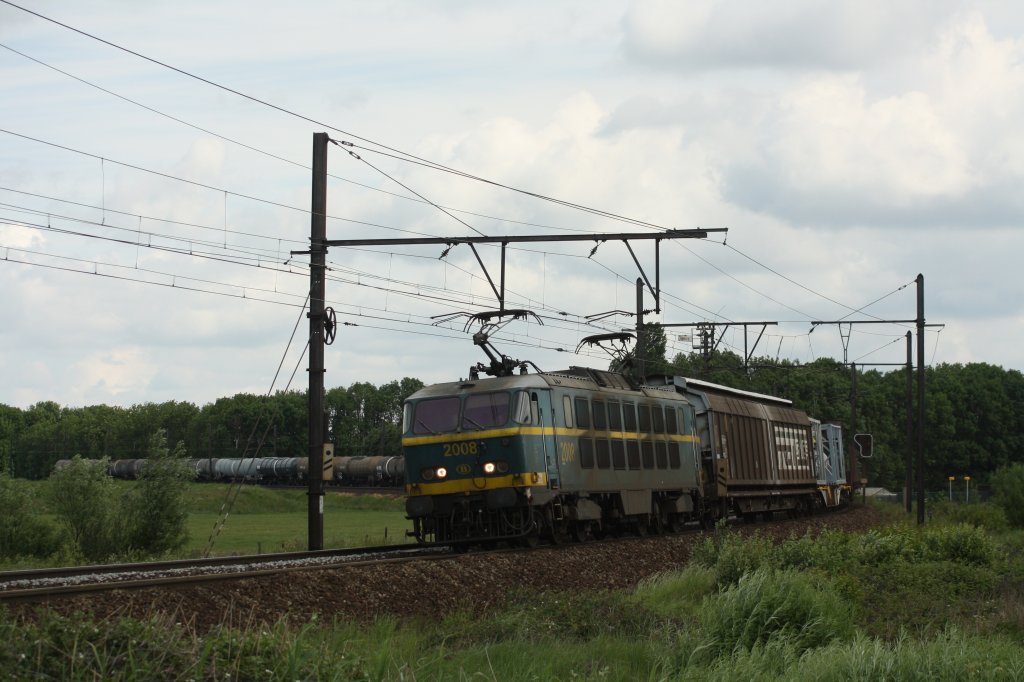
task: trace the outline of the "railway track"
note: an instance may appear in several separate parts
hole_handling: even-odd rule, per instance
[[[418,544],[399,545],[198,559],[23,570],[0,572],[0,604],[48,600],[55,597],[66,597],[110,590],[196,584],[342,566],[438,558],[452,556],[447,547]]]

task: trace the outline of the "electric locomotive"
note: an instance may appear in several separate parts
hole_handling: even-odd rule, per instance
[[[562,371],[478,379],[429,386],[409,397],[404,408],[403,445],[406,461],[407,513],[414,526],[412,534],[420,540],[454,544],[492,540],[522,540],[530,544],[542,537],[555,542],[586,537],[607,530],[630,530],[640,534],[666,527],[676,527],[702,513],[702,476],[694,409],[684,396],[670,387],[641,386],[626,375],[578,367]]]

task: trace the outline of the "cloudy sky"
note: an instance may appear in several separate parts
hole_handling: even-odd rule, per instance
[[[924,274],[927,322],[926,363],[983,362],[1024,369],[1024,281],[1018,264],[1024,248],[1024,11],[1016,3],[915,0],[756,3],[727,1],[544,2],[146,2],[2,1],[0,11],[0,403],[24,407],[44,399],[70,406],[187,400],[201,405],[232,394],[305,387],[307,257],[289,255],[308,246],[312,139],[316,131],[357,146],[358,159],[334,144],[329,149],[328,239],[649,232],[666,228],[728,228],[703,240],[663,241],[661,248],[661,314],[651,318],[667,323],[770,321],[756,354],[802,361],[845,355],[839,326],[811,329],[810,321],[908,319],[916,316],[915,276]],[[438,324],[435,316],[496,308],[498,303],[469,247],[391,246],[330,249],[327,297],[343,325],[326,355],[328,386],[416,377],[429,383],[460,378],[483,357],[458,319]],[[498,350],[546,369],[608,363],[599,348],[572,355],[582,337],[630,328],[635,319],[619,314],[588,323],[587,316],[635,309],[637,266],[622,243],[552,242],[509,245],[506,278],[508,307],[532,309],[541,321],[513,321],[493,337]],[[846,359],[862,363],[903,363],[907,325],[862,324],[850,327]],[[654,280],[654,243],[634,242],[636,257]],[[691,352],[690,329],[678,327],[670,335],[671,352]],[[498,249],[480,246],[479,254],[495,281],[501,272]],[[732,326],[720,343],[742,353],[743,329]],[[538,199],[529,192],[603,212],[597,213]],[[427,168],[425,161],[497,183]]]

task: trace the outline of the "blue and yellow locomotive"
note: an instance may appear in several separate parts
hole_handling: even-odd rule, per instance
[[[664,527],[677,527],[701,512],[703,480],[694,410],[686,398],[671,387],[642,386],[622,374],[576,367],[564,371],[480,379],[429,386],[411,396],[405,404],[403,444],[406,461],[407,512],[414,525],[413,533],[419,540],[452,543],[521,538],[529,543],[543,537],[553,542],[584,538],[601,531],[629,529],[641,534]]]

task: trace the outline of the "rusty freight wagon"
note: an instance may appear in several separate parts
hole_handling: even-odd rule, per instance
[[[678,377],[665,377],[661,381],[676,388],[696,408],[696,420],[704,480],[703,492],[709,508],[717,505],[716,517],[734,514],[751,518],[759,514],[770,514],[776,511],[803,512],[818,506],[821,500],[815,452],[818,423],[786,399],[736,389],[703,381]]]

